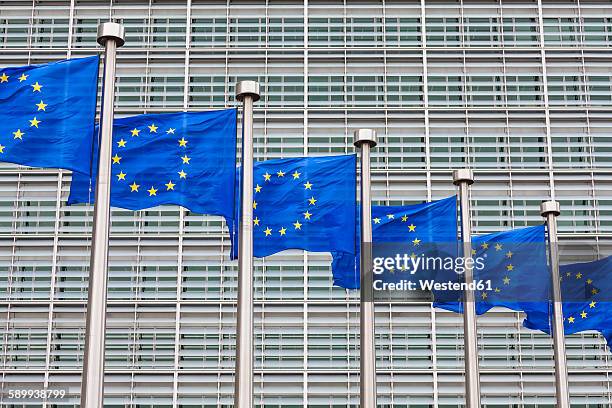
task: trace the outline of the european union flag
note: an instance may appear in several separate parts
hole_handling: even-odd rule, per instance
[[[66,60],[45,64],[0,69],[0,161],[35,167],[59,168],[88,173],[90,168],[89,161],[85,159],[91,155],[95,117],[99,57],[94,56],[85,58]]]
[[[229,109],[207,112],[185,112],[162,114],[149,114],[130,117],[115,120],[113,130],[111,206],[136,210],[167,204],[181,205],[196,213],[222,215],[229,219],[233,218],[236,147],[236,109]],[[73,174],[68,204],[93,202],[97,168],[92,177],[77,173]]]
[[[477,314],[483,314],[494,307],[499,306],[518,311],[541,310],[543,302],[550,298],[550,275],[547,263],[546,252],[545,229],[544,224],[532,227],[524,228],[478,236],[472,239],[472,248],[471,256],[474,261],[473,274],[475,283],[480,283],[475,292]],[[448,301],[452,298],[458,299],[462,298],[462,292],[437,293],[436,298],[444,301],[434,302],[434,306],[459,313],[463,313],[463,304],[455,301]],[[464,281],[461,275],[459,281]]]
[[[374,244],[390,244],[390,248],[400,249],[395,244],[400,244],[403,250],[410,249],[411,255],[423,252],[424,247],[430,256],[441,250],[445,251],[450,246],[454,246],[457,240],[457,217],[456,196],[452,196],[444,199],[415,205],[397,206],[372,206],[372,232]],[[360,228],[360,216],[358,211],[356,234],[357,251],[355,255],[338,252],[333,252],[332,272],[335,285],[348,289],[355,289],[360,287],[360,278],[359,245],[361,239]]]
[[[577,263],[560,266],[560,274],[562,293],[562,304],[565,334],[572,334],[587,330],[596,330],[601,332],[608,341],[612,340],[612,304],[611,300],[612,288],[612,281],[610,277],[612,273],[612,256],[591,262]],[[524,322],[525,327],[551,333],[552,315],[552,303],[548,303],[546,309],[529,312]]]
[[[355,235],[346,231],[355,231],[356,193],[356,155],[339,155],[335,156],[294,158],[255,162],[253,170],[254,181],[253,218],[254,228],[253,232],[254,256],[265,257],[289,249],[300,249],[316,252],[325,252],[338,251],[354,253],[355,247]],[[240,217],[236,216],[231,230],[232,248],[232,257],[236,259],[238,248],[238,225]]]

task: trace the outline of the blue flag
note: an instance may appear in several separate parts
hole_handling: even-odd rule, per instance
[[[88,157],[91,155],[96,106],[99,56],[67,60],[45,64],[0,69],[0,161],[35,167],[59,168],[88,173],[90,168]]]
[[[596,330],[601,332],[608,341],[612,340],[612,279],[612,256],[591,262],[578,263],[560,266],[560,275],[562,292],[564,323],[565,334],[572,334],[587,330]],[[544,311],[535,311],[528,313],[523,325],[529,328],[543,331],[550,334],[552,321],[552,303],[548,303]]]
[[[396,206],[372,206],[372,232],[374,245],[387,243],[389,248],[382,248],[381,252],[409,249],[411,254],[422,253],[424,247],[429,255],[434,255],[434,252],[446,251],[450,246],[454,246],[457,240],[456,203],[456,197],[452,196],[441,200],[416,205]],[[359,245],[361,238],[359,224],[360,216],[358,212],[357,219],[356,237],[357,247],[356,255],[338,252],[333,252],[332,272],[335,285],[348,289],[355,289],[360,287]]]
[[[355,253],[355,236],[347,231],[355,231],[356,193],[356,162],[355,155],[334,156],[293,158],[263,161],[254,164],[253,173],[254,178],[253,225],[254,256],[265,257],[289,249],[300,249],[316,252],[325,252],[338,251]],[[238,228],[240,217],[236,214],[231,232],[232,246],[232,258],[236,259],[238,250]]]
[[[476,303],[476,313],[480,315],[497,306],[519,311],[542,310],[544,302],[550,298],[550,274],[547,263],[546,252],[545,229],[544,225],[537,226],[478,236],[472,239],[472,251],[471,256],[474,261],[473,273],[475,282],[480,284],[480,288],[476,287],[475,293]],[[462,291],[436,293],[437,302],[433,306],[460,313],[463,311],[462,303],[450,300],[462,298]],[[463,282],[463,276],[454,275],[458,282]]]
[[[136,210],[167,204],[181,205],[196,213],[226,216],[226,220],[233,218],[236,145],[236,109],[189,113],[147,114],[114,120],[111,168],[111,206]],[[73,174],[68,204],[93,202],[96,173],[95,169],[93,177],[77,173]]]

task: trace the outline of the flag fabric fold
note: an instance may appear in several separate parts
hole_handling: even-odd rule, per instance
[[[0,161],[35,167],[60,168],[88,174],[90,169],[88,158],[91,154],[93,141],[96,109],[99,56],[93,56],[84,58],[64,60],[45,64],[4,68],[0,70]]]
[[[113,126],[113,140],[111,166],[111,206],[134,210],[138,210],[165,204],[180,205],[196,213],[224,216],[229,223],[234,213],[234,204],[236,149],[236,109],[201,112],[182,112],[162,114],[148,114],[116,119]],[[68,204],[92,203],[95,196],[95,183],[98,166],[94,166],[93,177],[79,173],[73,174]],[[99,157],[96,142],[94,157]]]
[[[253,201],[253,235],[254,257],[265,257],[289,249],[299,249],[316,252],[325,252],[338,251],[354,254],[355,248],[355,235],[347,232],[355,231],[356,195],[356,155],[339,155],[337,156],[307,157],[272,160],[256,162],[253,169],[254,190]],[[240,200],[238,199],[233,225],[230,229],[232,244],[232,259],[237,258],[240,215]],[[235,195],[240,198],[240,188]]]

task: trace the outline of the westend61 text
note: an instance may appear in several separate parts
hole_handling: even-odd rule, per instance
[[[491,281],[489,280],[480,280],[474,281],[469,284],[462,282],[455,282],[451,281],[443,282],[438,282],[434,280],[419,280],[418,283],[413,281],[403,280],[396,282],[385,282],[381,280],[375,280],[373,283],[374,290],[379,291],[412,291],[416,290],[427,291],[466,291],[464,290],[477,291],[492,290]]]

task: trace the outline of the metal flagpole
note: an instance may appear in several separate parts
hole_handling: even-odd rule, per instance
[[[255,81],[241,81],[236,84],[236,100],[243,102],[243,113],[242,124],[243,128],[242,155],[242,214],[239,229],[239,266],[237,312],[237,335],[235,377],[235,400],[234,404],[236,408],[252,408],[253,383],[253,288],[253,209],[252,205],[253,197],[253,103],[260,99],[259,88],[259,83]]]
[[[112,129],[114,112],[116,49],[124,44],[124,26],[111,22],[106,22],[98,26],[98,43],[105,46],[102,112],[101,117],[99,159],[95,197],[93,233],[90,262],[85,346],[83,372],[81,390],[81,408],[102,408],[104,395],[104,367],[105,345],[106,311],[106,302],[110,205],[110,185],[111,171],[110,167],[112,144]]]
[[[551,268],[551,274],[553,294],[553,328],[552,326],[554,349],[555,373],[555,380],[557,400],[556,406],[559,408],[570,408],[569,395],[568,374],[567,370],[562,305],[561,287],[559,277],[558,241],[557,234],[557,222],[556,218],[560,213],[560,207],[558,201],[546,201],[541,203],[540,210],[541,216],[546,219],[548,233],[549,255],[549,260]]]
[[[370,159],[370,150],[377,145],[376,131],[372,129],[359,129],[354,132],[354,145],[361,149],[361,221],[360,294],[361,298],[360,307],[360,408],[376,408],[376,364],[375,341],[375,327],[374,323],[375,311],[373,295],[372,269],[372,257],[371,190]]]
[[[465,392],[466,408],[480,408],[480,392],[478,359],[477,336],[474,290],[470,290],[470,286],[474,280],[471,263],[465,262],[465,284],[468,286],[464,292],[463,314],[464,330],[465,387]],[[463,257],[467,258],[471,257],[471,220],[469,196],[469,185],[473,184],[474,180],[472,171],[469,169],[461,169],[453,171],[453,183],[459,187],[461,226],[461,234],[463,246]]]

